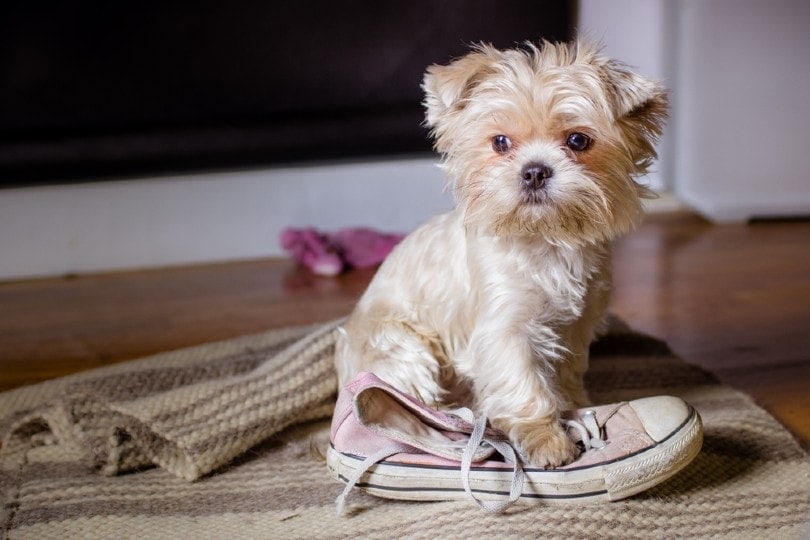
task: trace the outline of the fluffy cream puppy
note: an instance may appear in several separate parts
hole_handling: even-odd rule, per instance
[[[424,78],[426,117],[457,205],[450,212],[437,216],[408,236],[385,261],[348,321],[336,347],[336,363],[341,385],[360,371],[371,371],[391,384],[438,407],[464,404],[487,416],[493,426],[503,430],[532,465],[556,467],[574,459],[579,452],[559,423],[560,411],[587,403],[582,374],[587,370],[589,345],[603,326],[610,288],[610,241],[633,226],[643,213],[640,199],[649,193],[633,177],[645,173],[655,156],[654,146],[666,115],[666,92],[657,84],[640,77],[585,43],[556,44],[546,43],[499,51],[485,44],[446,66],[430,66]]]

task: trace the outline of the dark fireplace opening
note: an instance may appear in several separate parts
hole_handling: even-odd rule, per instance
[[[44,0],[8,4],[0,18],[0,187],[285,164],[314,160],[359,159],[425,154],[431,151],[423,121],[421,81],[426,66],[463,55],[468,44],[483,41],[505,48],[526,40],[567,40],[573,35],[576,3],[508,0],[498,2],[437,0],[343,1],[304,0],[295,2],[201,0],[197,2],[101,1],[64,2]]]

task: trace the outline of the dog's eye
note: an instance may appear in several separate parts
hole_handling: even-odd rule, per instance
[[[492,146],[495,151],[500,154],[504,154],[508,152],[512,145],[512,143],[508,136],[502,135],[497,135],[492,138]]]
[[[579,152],[585,150],[590,146],[592,141],[590,137],[582,133],[575,132],[570,134],[569,134],[566,141],[566,145],[572,150]]]

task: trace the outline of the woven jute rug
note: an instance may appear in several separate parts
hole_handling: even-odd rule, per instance
[[[501,515],[486,514],[470,502],[394,502],[354,492],[346,516],[336,516],[334,502],[343,487],[328,476],[322,453],[328,444],[328,421],[336,389],[332,355],[337,323],[267,333],[158,355],[0,394],[2,515],[0,534],[9,538],[158,538],[515,537],[599,537],[646,538],[655,537],[810,538],[810,459],[784,428],[746,396],[718,383],[711,375],[678,359],[660,342],[619,328],[595,345],[587,382],[595,402],[611,402],[658,394],[680,395],[698,409],[704,421],[705,440],[702,452],[689,467],[665,483],[626,501],[595,505],[514,506]]]

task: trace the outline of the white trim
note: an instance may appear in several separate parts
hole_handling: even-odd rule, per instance
[[[658,197],[654,199],[648,199],[643,201],[644,209],[647,215],[652,215],[676,212],[688,210],[687,206],[671,192],[667,191],[658,192]]]

